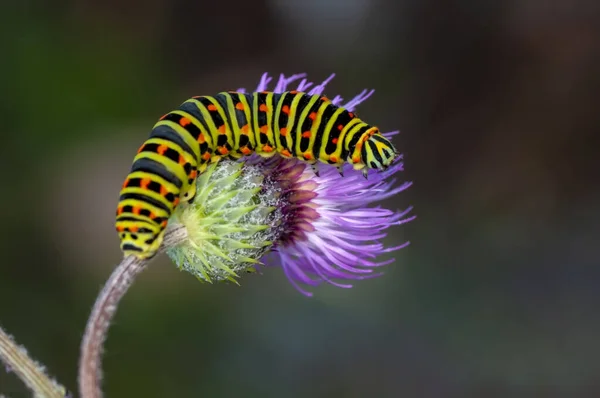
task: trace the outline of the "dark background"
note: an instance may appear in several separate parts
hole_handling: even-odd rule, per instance
[[[137,148],[157,118],[189,97],[242,87],[255,88],[261,74],[308,72],[314,82],[338,73],[325,93],[350,97],[364,88],[376,88],[376,95],[359,108],[361,116],[387,131],[402,130],[393,140],[405,155],[406,177],[414,186],[385,205],[401,209],[414,204],[418,220],[393,230],[385,243],[411,242],[381,278],[360,282],[351,290],[322,286],[311,300],[296,292],[278,267],[241,279],[241,286],[200,284],[191,275],[179,272],[163,255],[141,276],[122,304],[109,334],[105,359],[105,392],[113,397],[600,397],[599,235],[600,207],[599,171],[600,20],[596,1],[490,0],[261,0],[249,1],[85,0],[81,1],[3,1],[0,10],[0,184],[0,323],[71,390],[76,390],[76,368],[80,338],[96,295],[121,256],[113,226],[118,191]],[[0,392],[12,398],[30,396],[15,377],[0,370]]]

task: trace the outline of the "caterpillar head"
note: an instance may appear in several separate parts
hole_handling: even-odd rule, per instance
[[[158,232],[150,224],[137,221],[118,221],[116,227],[121,242],[120,247],[125,256],[132,255],[139,258],[148,259],[154,256],[157,252],[162,240],[160,238],[164,232]]]
[[[391,142],[383,136],[380,133],[377,128],[372,128],[364,134],[367,136],[361,151],[361,156],[364,163],[367,168],[379,170],[386,170],[395,160],[399,154]]]

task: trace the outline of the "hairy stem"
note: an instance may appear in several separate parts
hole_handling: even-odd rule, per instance
[[[35,398],[64,398],[67,394],[66,389],[55,381],[45,374],[43,367],[30,358],[23,347],[18,346],[14,340],[0,327],[0,360],[6,364],[7,368],[14,372],[27,386],[34,394]]]
[[[136,276],[146,268],[148,261],[129,256],[123,259],[121,263],[116,267],[97,298],[87,324],[81,346],[79,369],[79,386],[81,398],[99,398],[103,396],[101,385],[102,372],[101,359],[104,343],[112,320],[117,310],[120,301],[134,281]],[[179,225],[168,228],[160,252],[170,247],[176,246],[186,239],[187,233],[184,226]]]

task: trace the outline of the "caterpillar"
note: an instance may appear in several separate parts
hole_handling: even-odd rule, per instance
[[[144,259],[152,258],[160,247],[170,215],[181,202],[192,202],[196,189],[196,177],[206,169],[207,165],[225,157],[236,159],[255,153],[263,157],[280,156],[284,158],[297,158],[311,165],[318,175],[317,161],[337,167],[342,175],[342,166],[346,161],[367,177],[368,169],[384,170],[399,156],[391,142],[381,135],[377,127],[370,126],[345,108],[333,104],[327,97],[294,91],[280,93],[266,92],[242,93],[230,91],[211,96],[195,96],[183,102],[179,108],[166,114],[154,125],[149,137],[139,149],[122,187],[117,211],[116,226],[121,242],[120,246],[125,256],[131,255]]]

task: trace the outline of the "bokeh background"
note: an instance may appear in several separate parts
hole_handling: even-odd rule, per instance
[[[110,397],[600,397],[599,234],[600,209],[599,160],[600,23],[598,1],[490,0],[258,0],[250,1],[134,0],[24,1],[3,1],[0,10],[0,137],[0,323],[71,390],[75,391],[79,341],[96,295],[121,256],[113,223],[118,191],[134,154],[157,118],[190,96],[243,87],[254,88],[261,74],[306,72],[316,82],[338,72],[326,93],[350,97],[364,88],[376,88],[375,96],[359,108],[361,116],[387,131],[401,129],[394,141],[406,156],[404,179],[414,181],[414,186],[385,205],[401,209],[414,204],[418,220],[390,232],[387,245],[411,241],[381,278],[360,282],[350,291],[322,285],[309,300],[294,290],[278,267],[241,279],[241,285],[203,285],[161,256],[138,280],[120,308],[109,335],[105,360],[105,392]],[[11,398],[30,396],[14,376],[0,369],[0,392]]]

